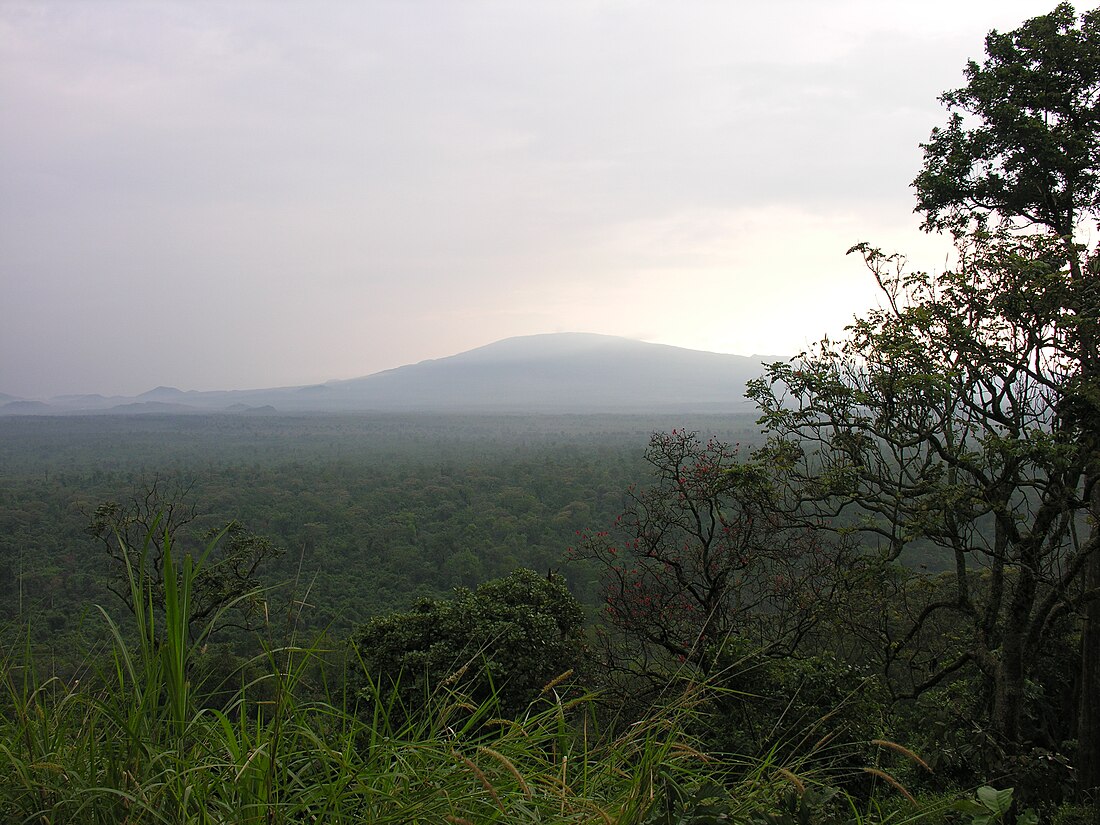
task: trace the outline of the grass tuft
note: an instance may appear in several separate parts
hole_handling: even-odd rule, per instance
[[[37,677],[30,645],[0,656],[0,822],[35,824],[79,822],[91,825],[176,825],[330,823],[337,825],[428,823],[583,823],[748,822],[775,810],[793,785],[802,795],[815,778],[808,764],[783,764],[775,753],[748,759],[706,752],[688,732],[698,729],[705,684],[669,685],[666,700],[641,719],[601,724],[607,715],[595,694],[578,692],[565,673],[548,683],[539,698],[515,718],[503,718],[497,695],[476,702],[456,690],[457,679],[434,687],[422,709],[403,707],[395,687],[382,688],[365,674],[360,696],[342,687],[345,667],[319,639],[307,644],[276,641],[269,622],[261,653],[225,683],[205,687],[195,676],[195,661],[215,622],[192,628],[191,606],[194,583],[213,546],[192,557],[164,542],[164,601],[154,598],[142,551],[128,572],[134,609],[128,626],[100,610],[110,646],[90,657],[79,682]],[[904,788],[882,771],[867,769],[911,798]]]

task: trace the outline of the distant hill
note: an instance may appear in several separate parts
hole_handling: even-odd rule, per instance
[[[325,384],[331,403],[383,409],[408,409],[590,411],[624,412],[654,410],[731,411],[747,408],[744,396],[746,381],[762,374],[761,358],[711,353],[603,335],[564,333],[511,338],[449,357],[421,362],[357,379]]]
[[[40,407],[17,403],[0,406],[0,414],[67,413],[121,414],[199,411],[237,413],[260,406],[265,412],[358,411],[564,412],[742,412],[751,408],[744,398],[745,382],[763,373],[763,362],[782,360],[777,356],[742,356],[713,353],[596,334],[558,333],[510,338],[445,358],[429,360],[353,379],[299,387],[207,392],[187,391],[161,386],[133,398],[90,396],[61,396]]]
[[[56,409],[45,403],[40,401],[15,400],[4,403],[0,406],[0,415],[18,415],[49,414],[62,411]]]
[[[186,393],[174,387],[159,386],[136,397],[142,401],[155,402],[174,402],[182,398],[186,397]]]
[[[107,412],[114,414],[128,415],[157,413],[180,414],[192,414],[206,411],[200,406],[157,401],[151,401],[143,402],[139,401],[113,406]]]

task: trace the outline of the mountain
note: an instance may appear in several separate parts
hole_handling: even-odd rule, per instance
[[[563,333],[511,338],[445,358],[426,361],[356,379],[325,384],[328,398],[334,404],[385,409],[592,411],[625,412],[658,410],[733,411],[748,408],[744,395],[746,381],[763,373],[761,358],[712,353],[595,334]]]
[[[429,360],[357,378],[299,387],[203,392],[161,386],[133,398],[90,396],[58,396],[40,408],[18,403],[0,406],[0,414],[65,413],[135,414],[158,412],[214,412],[237,413],[254,408],[278,412],[371,411],[535,412],[739,412],[751,409],[744,398],[745,382],[763,373],[762,363],[781,358],[720,354],[589,333],[557,333],[510,338],[445,358]]]
[[[187,396],[187,394],[180,390],[174,387],[159,386],[136,397],[142,401],[151,402],[175,402]]]
[[[0,407],[0,415],[27,415],[52,414],[60,411],[41,401],[19,400],[3,403]]]

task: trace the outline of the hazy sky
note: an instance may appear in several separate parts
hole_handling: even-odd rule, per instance
[[[942,266],[947,245],[919,233],[909,184],[922,162],[918,144],[945,118],[936,95],[961,84],[966,58],[981,58],[984,34],[1050,11],[1055,0],[755,0],[638,2],[409,0],[340,2],[0,1],[0,392],[34,398],[68,392],[138,393],[161,383],[194,390],[301,384],[357,376],[523,334],[583,330],[740,354],[797,352],[876,300],[867,274],[844,250],[861,239],[902,251],[928,268]]]

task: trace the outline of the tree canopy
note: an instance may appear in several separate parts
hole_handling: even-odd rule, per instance
[[[972,674],[979,686],[971,713],[987,720],[986,765],[999,770],[1030,748],[1071,749],[1076,736],[1082,788],[1100,786],[1097,721],[1100,629],[1100,539],[1094,527],[1100,514],[1100,343],[1097,252],[1075,237],[1080,224],[1100,213],[1100,10],[1078,15],[1065,3],[1008,33],[990,32],[984,62],[966,66],[967,85],[942,95],[950,120],[924,144],[925,164],[913,184],[926,230],[950,230],[956,239],[955,261],[942,272],[925,272],[866,243],[856,246],[882,291],[882,306],[855,319],[843,341],[824,341],[792,362],[776,364],[751,388],[777,458],[796,457],[791,477],[805,510],[863,537],[867,564],[881,571],[865,594],[874,609],[848,613],[857,636],[869,640],[895,696],[915,698]],[[1083,630],[1078,687],[1082,699],[1076,729],[1051,730],[1037,723],[1035,686],[1044,683],[1042,654],[1075,623]],[[943,578],[907,572],[896,564],[931,546],[948,562]]]
[[[193,635],[213,623],[247,627],[260,616],[260,570],[284,552],[267,537],[252,532],[236,521],[205,529],[200,536],[186,536],[186,531],[200,520],[195,507],[187,501],[188,488],[176,486],[173,490],[158,478],[146,485],[125,504],[109,501],[98,505],[86,529],[103,547],[108,563],[106,588],[121,600],[131,612],[135,611],[134,599],[138,594],[147,593],[156,609],[164,608],[166,589],[172,585],[166,578],[179,573],[166,567],[165,555],[173,544],[178,555],[186,539],[198,540],[199,545],[209,548],[210,555],[192,582],[191,604],[187,631]],[[142,588],[134,590],[132,578],[140,575]]]
[[[494,697],[508,713],[518,713],[539,696],[543,688],[564,673],[581,666],[583,611],[560,576],[521,569],[504,578],[487,582],[473,591],[459,587],[451,599],[422,599],[409,611],[370,619],[354,638],[366,676],[379,684],[384,692],[397,691],[406,710],[423,708],[438,690],[451,689],[467,694],[479,702]]]
[[[1050,14],[1034,18],[1010,33],[991,32],[986,39],[986,60],[981,65],[972,60],[965,69],[967,84],[940,96],[951,115],[945,127],[935,129],[924,148],[924,167],[914,182],[920,212],[925,216],[924,228],[963,231],[972,220],[986,221],[992,214],[1006,220],[1022,219],[1060,236],[1073,236],[1078,220],[1100,211],[1100,10],[1091,10],[1078,18],[1070,3],[1060,3]]]
[[[618,632],[617,646],[606,659],[608,665],[663,686],[671,671],[685,665],[705,674],[712,672],[727,646],[736,643],[777,656],[790,655],[821,619],[832,583],[846,564],[846,543],[827,540],[810,525],[793,523],[785,517],[786,505],[772,465],[739,454],[739,449],[714,438],[704,442],[695,431],[676,429],[652,435],[645,455],[654,472],[654,486],[631,490],[627,507],[609,530],[582,534],[572,556],[595,561],[603,572],[603,609],[608,624]]]

